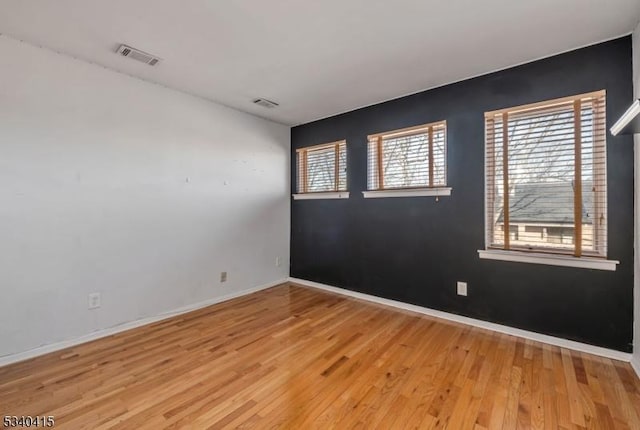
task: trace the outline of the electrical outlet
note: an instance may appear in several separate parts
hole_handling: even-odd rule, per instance
[[[101,307],[101,294],[99,293],[90,293],[88,297],[88,309],[96,309]]]
[[[276,257],[275,262],[276,267],[280,267],[282,264],[281,257],[277,256],[279,257]]]
[[[221,272],[220,277],[220,282],[226,282],[227,280],[227,273],[228,272],[225,271]]]
[[[467,296],[467,283],[465,282],[458,281],[457,284],[457,294],[463,296]]]

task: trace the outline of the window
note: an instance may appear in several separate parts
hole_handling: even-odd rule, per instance
[[[514,241],[518,240],[519,234],[519,232],[518,225],[512,225],[509,225],[509,231],[510,241]],[[496,230],[502,232],[504,232],[504,225],[500,224],[496,226]]]
[[[341,141],[304,148],[297,150],[297,175],[298,179],[297,190],[298,194],[317,193],[337,193],[340,195],[330,196],[320,196],[320,198],[341,198],[348,197],[348,193],[338,193],[347,189],[346,163],[346,141]]]
[[[564,243],[569,244],[574,244],[574,240],[575,230],[573,227],[548,227],[548,237],[550,242],[553,243],[560,244]]]
[[[605,91],[587,94],[486,113],[486,240],[488,249],[527,251],[571,255],[577,257],[607,257],[606,142]]]
[[[446,120],[415,127],[383,133],[368,136],[368,190],[398,190],[446,187]]]

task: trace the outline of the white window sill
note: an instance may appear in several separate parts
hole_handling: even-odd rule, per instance
[[[363,191],[364,198],[376,198],[399,197],[409,197],[432,196],[438,197],[441,196],[450,196],[451,194],[452,188],[448,187],[439,187],[437,188],[427,188],[405,189],[374,190],[372,191]]]
[[[339,192],[319,192],[305,193],[293,194],[294,200],[305,200],[326,199],[349,199],[349,191],[341,191]]]
[[[578,257],[537,253],[500,250],[478,250],[479,257],[482,259],[487,259],[537,264],[583,268],[599,270],[615,271],[619,261],[602,259],[590,257]]]

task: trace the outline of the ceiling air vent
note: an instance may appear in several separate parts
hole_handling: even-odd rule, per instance
[[[120,55],[131,58],[138,61],[145,63],[154,67],[161,59],[153,55],[129,46],[125,45],[120,45],[117,51]]]
[[[253,100],[253,103],[266,108],[274,108],[278,106],[279,106],[279,104],[269,100],[261,98],[260,98]]]

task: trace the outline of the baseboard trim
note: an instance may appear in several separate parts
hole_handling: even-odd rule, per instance
[[[288,281],[300,285],[319,289],[363,300],[397,308],[468,325],[514,336],[549,344],[560,347],[626,362],[631,362],[632,356],[631,354],[596,346],[538,333],[480,320],[424,307],[353,291],[307,280],[291,277]],[[640,365],[631,363],[640,377]]]
[[[640,357],[638,356],[633,356],[630,362],[631,366],[634,370],[639,379],[640,377]]]
[[[250,294],[288,282],[288,278],[282,279],[247,289],[217,297],[204,301],[184,306],[155,316],[147,317],[96,331],[79,337],[37,347],[23,352],[2,356],[0,356],[0,367],[26,360],[60,350],[105,337],[135,328],[167,319],[199,309],[236,298]]]

